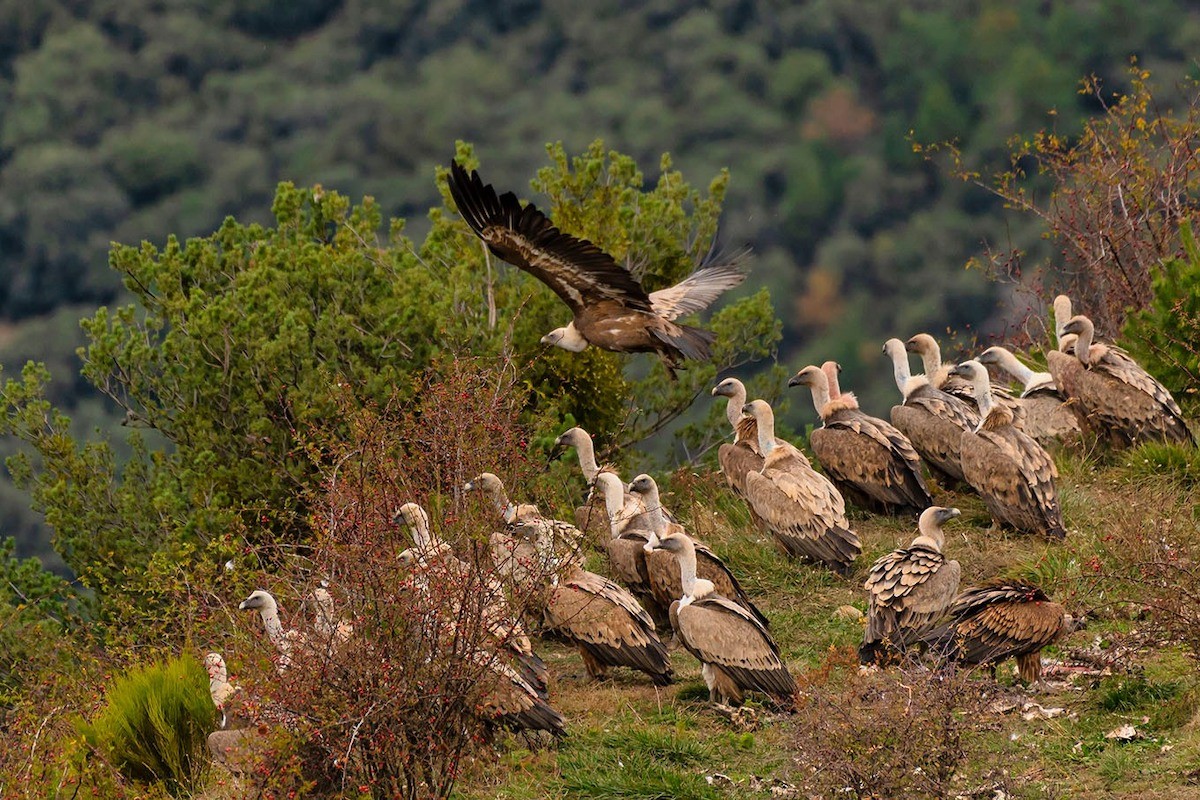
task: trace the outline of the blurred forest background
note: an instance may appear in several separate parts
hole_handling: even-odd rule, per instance
[[[1097,103],[1078,91],[1080,79],[1093,73],[1115,92],[1123,88],[1131,55],[1153,73],[1160,100],[1169,104],[1175,82],[1197,73],[1200,9],[1173,0],[996,1],[817,0],[805,3],[665,0],[574,3],[563,0],[218,0],[103,0],[95,2],[0,0],[0,359],[10,376],[29,358],[46,362],[54,379],[49,398],[74,419],[77,434],[98,429],[120,440],[117,414],[79,375],[80,318],[122,299],[119,277],[107,266],[109,244],[207,234],[226,217],[267,222],[277,181],[324,185],[356,199],[369,194],[419,236],[429,208],[441,202],[433,169],[448,162],[457,139],[474,142],[486,180],[528,196],[530,178],[546,161],[545,142],[561,141],[574,154],[596,139],[636,158],[652,185],[661,153],[698,186],[727,166],[732,173],[720,232],[723,243],[752,245],[757,255],[745,293],[769,286],[785,328],[778,359],[790,367],[829,357],[845,364],[844,387],[862,390],[864,406],[878,412],[894,395],[879,348],[883,338],[928,330],[947,339],[996,334],[1027,309],[1014,301],[1014,274],[1001,281],[964,265],[988,243],[1024,251],[1025,278],[1050,259],[1037,220],[1004,215],[999,200],[913,153],[913,143],[957,139],[969,165],[988,171],[1006,168],[1011,137],[1049,127],[1074,134]],[[17,537],[17,552],[58,564],[23,491],[0,485],[0,535]]]

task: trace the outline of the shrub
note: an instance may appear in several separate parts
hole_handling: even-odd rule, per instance
[[[209,695],[207,674],[199,660],[191,656],[182,656],[136,669],[114,682],[107,694],[107,704],[94,720],[80,725],[80,733],[93,754],[109,763],[128,779],[161,785],[172,794],[178,796],[194,789],[207,761],[204,753],[206,736],[216,727],[216,712]]]
[[[949,671],[931,672],[911,667],[860,673],[856,656],[850,650],[830,651],[822,666],[803,676],[793,742],[801,762],[811,766],[801,780],[808,791],[839,797],[949,797],[952,778],[966,757],[963,735],[972,729],[973,718],[982,706],[979,689],[964,672]]]

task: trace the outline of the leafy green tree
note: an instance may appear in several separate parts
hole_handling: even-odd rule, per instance
[[[769,355],[780,333],[765,291],[726,305],[708,323],[717,334],[713,363],[693,365],[674,383],[650,356],[631,361],[595,348],[577,356],[541,346],[540,335],[566,321],[567,311],[549,289],[527,274],[492,260],[458,215],[445,206],[431,211],[432,229],[418,248],[394,221],[386,246],[376,240],[382,214],[370,198],[355,207],[336,192],[283,185],[274,200],[275,226],[244,225],[230,219],[210,237],[113,248],[110,261],[136,302],[116,309],[103,308],[82,323],[89,343],[81,351],[84,377],[125,412],[127,425],[152,429],[161,445],[132,431],[129,460],[122,465],[111,441],[76,442],[68,418],[45,398],[47,372],[35,364],[4,385],[4,430],[26,443],[32,452],[9,459],[10,469],[54,532],[55,546],[86,587],[97,591],[108,619],[140,620],[172,638],[186,634],[163,613],[169,597],[183,603],[195,580],[210,581],[214,568],[249,545],[303,545],[310,537],[312,493],[330,468],[312,443],[344,435],[344,390],[360,403],[421,405],[420,386],[443,354],[468,353],[512,366],[530,392],[524,420],[535,433],[554,434],[576,419],[608,442],[634,443],[668,426],[711,384],[717,371]],[[650,191],[632,159],[605,150],[599,141],[574,160],[557,144],[536,183],[550,198],[549,212],[564,229],[591,239],[633,265],[651,290],[683,278],[714,236],[727,176],[719,175],[705,193],[692,189],[664,156],[661,177]],[[460,146],[458,158],[473,164],[471,148]]]

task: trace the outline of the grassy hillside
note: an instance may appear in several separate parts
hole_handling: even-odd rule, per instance
[[[600,685],[589,683],[574,651],[553,643],[540,646],[554,674],[553,700],[569,719],[570,737],[558,747],[531,749],[518,737],[499,750],[497,764],[478,765],[458,787],[461,798],[601,798],[858,797],[870,794],[830,791],[831,773],[873,763],[884,730],[902,726],[904,708],[961,735],[962,755],[945,786],[950,796],[979,797],[1200,798],[1200,688],[1193,658],[1163,611],[1154,612],[1160,592],[1194,590],[1182,572],[1175,587],[1156,587],[1144,565],[1163,560],[1165,543],[1174,543],[1178,553],[1200,553],[1196,453],[1167,468],[1164,448],[1150,447],[1121,456],[1059,454],[1062,500],[1071,535],[1062,546],[990,529],[983,503],[969,493],[939,492],[936,502],[961,508],[964,516],[947,526],[946,554],[962,563],[964,585],[1002,572],[1035,578],[1086,625],[1043,654],[1047,662],[1088,664],[1073,678],[1049,668],[1045,685],[1029,688],[1016,684],[1013,661],[1005,663],[994,682],[984,669],[968,676],[950,701],[934,677],[917,668],[861,677],[850,651],[861,639],[861,622],[836,618],[839,605],[866,606],[861,584],[872,559],[912,540],[914,524],[861,514],[853,519],[865,550],[849,580],[777,557],[768,537],[749,527],[745,510],[724,487],[719,475],[679,475],[668,504],[730,563],[771,619],[773,633],[808,696],[847,713],[817,716],[811,707],[790,718],[759,709],[750,720],[731,719],[709,708],[697,662],[681,648],[671,653],[678,684],[658,691],[639,675],[621,671]],[[910,741],[886,744],[889,770],[931,764],[912,751],[930,742],[917,734]],[[813,739],[859,741],[861,750],[814,752]],[[1127,743],[1105,737],[1125,723],[1136,727],[1137,738]],[[949,705],[953,710],[949,721],[937,715]],[[1052,711],[1045,719],[1028,702]]]

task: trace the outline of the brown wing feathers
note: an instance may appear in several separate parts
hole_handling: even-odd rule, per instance
[[[452,161],[449,184],[451,194],[459,211],[472,229],[498,257],[532,274],[551,288],[576,313],[589,304],[602,299],[616,300],[629,309],[652,312],[651,301],[644,289],[632,274],[592,242],[563,233],[540,211],[532,204],[521,205],[515,194],[508,192],[498,196],[492,185],[484,184],[476,171],[469,173],[456,161]]]

